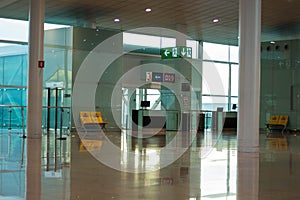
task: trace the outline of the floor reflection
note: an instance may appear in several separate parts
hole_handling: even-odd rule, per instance
[[[83,200],[102,199],[181,199],[185,200],[232,199],[254,200],[285,199],[300,199],[300,193],[297,189],[300,182],[300,173],[298,169],[300,164],[300,137],[292,135],[283,138],[267,137],[263,134],[260,135],[260,152],[256,154],[250,153],[237,153],[237,139],[235,134],[218,133],[209,131],[202,133],[185,133],[167,132],[163,135],[159,135],[141,139],[134,137],[130,132],[114,133],[106,133],[104,137],[99,137],[98,133],[92,133],[81,139],[76,132],[66,136],[66,141],[56,138],[55,133],[43,134],[42,143],[41,170],[41,189],[34,184],[26,187],[26,172],[27,150],[35,151],[33,144],[27,145],[27,139],[23,139],[18,131],[1,130],[0,135],[0,199],[25,199],[26,195],[30,200],[30,195],[25,193],[26,189],[34,188],[41,199]],[[112,147],[120,150],[116,153],[109,153]],[[176,133],[185,136],[176,138]],[[117,164],[120,169],[110,167]],[[110,162],[105,163],[100,159],[105,159]],[[100,152],[106,152],[98,158]]]
[[[107,137],[112,144],[120,144],[121,156],[120,154],[121,170],[115,170],[101,163],[97,157],[93,157],[89,152],[77,150],[72,148],[71,192],[71,199],[113,199],[202,199],[214,197],[235,197],[236,181],[235,171],[236,167],[236,143],[235,136],[223,136],[219,133],[208,132],[204,134],[192,134],[187,137],[176,137],[176,134],[186,135],[191,133],[186,133],[168,132],[164,135],[157,135],[150,138],[137,138],[127,132],[123,132],[120,137],[116,134],[108,134]],[[95,140],[93,145],[88,144],[86,148],[98,146],[102,151],[108,141],[104,138],[100,146],[99,141]],[[128,173],[128,168],[133,168],[137,170],[144,169],[154,169],[146,173]],[[167,155],[172,162],[165,167],[161,168],[160,164],[166,159],[165,155]],[[72,144],[82,143],[78,137],[74,137]],[[184,150],[183,154],[176,158],[177,154],[173,152]],[[169,150],[167,154],[162,153],[164,147]],[[129,153],[133,153],[135,158],[131,159]],[[186,149],[187,143],[191,146]],[[74,145],[77,149],[78,145]]]
[[[20,197],[24,197],[25,191],[25,184],[24,186],[25,179],[24,156],[24,152],[26,143],[25,143],[24,139],[20,138],[19,131],[14,131],[0,130],[0,199],[6,197],[11,197],[11,196],[15,198]]]

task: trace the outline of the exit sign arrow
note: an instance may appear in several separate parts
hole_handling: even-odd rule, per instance
[[[184,57],[186,55],[185,48],[182,48],[181,53],[182,56]]]
[[[164,54],[167,58],[170,53],[170,50],[169,52],[167,48],[164,52]]]

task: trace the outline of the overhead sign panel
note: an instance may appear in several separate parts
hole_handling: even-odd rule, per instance
[[[161,58],[163,59],[180,58],[192,58],[192,48],[190,47],[180,46],[175,47],[163,48],[162,47],[161,54]]]

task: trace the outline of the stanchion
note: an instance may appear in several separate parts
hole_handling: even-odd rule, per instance
[[[64,137],[62,137],[63,123],[63,115],[64,109],[62,106],[61,108],[60,123],[60,137],[56,139],[61,140],[66,140],[66,138]]]
[[[70,108],[67,108],[68,112],[67,110],[67,119],[71,119],[70,118]],[[67,129],[69,131],[70,131],[70,127],[71,125],[69,120],[68,120]]]
[[[126,115],[126,132],[128,129],[128,115]]]
[[[11,126],[12,112],[12,110],[10,106],[8,111],[9,113],[10,118],[9,116],[9,125],[8,130],[11,130],[12,129]]]
[[[23,136],[22,145],[21,160],[20,166],[21,166],[22,169],[24,167],[24,163],[25,151],[25,140],[24,140],[26,137],[25,135],[25,138]]]
[[[25,133],[24,120],[24,108],[22,105],[21,109],[22,119],[22,134],[21,138],[24,138],[25,140],[26,136]]]
[[[50,128],[50,114],[51,110],[50,112],[51,100],[51,89],[49,88],[47,88],[47,127],[46,131],[47,129],[47,134],[49,134]]]
[[[57,129],[58,115],[58,88],[55,88],[55,123],[54,127],[55,131],[54,129],[55,133],[55,139],[57,136]]]

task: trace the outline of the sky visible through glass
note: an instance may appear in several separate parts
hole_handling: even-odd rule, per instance
[[[0,40],[14,41],[23,42],[28,42],[28,36],[29,30],[28,32],[29,26],[28,21],[0,18]],[[44,23],[44,29],[47,30],[60,28],[67,27],[69,26],[64,25],[60,25]],[[1,44],[0,42],[0,46],[7,46],[7,44]]]

